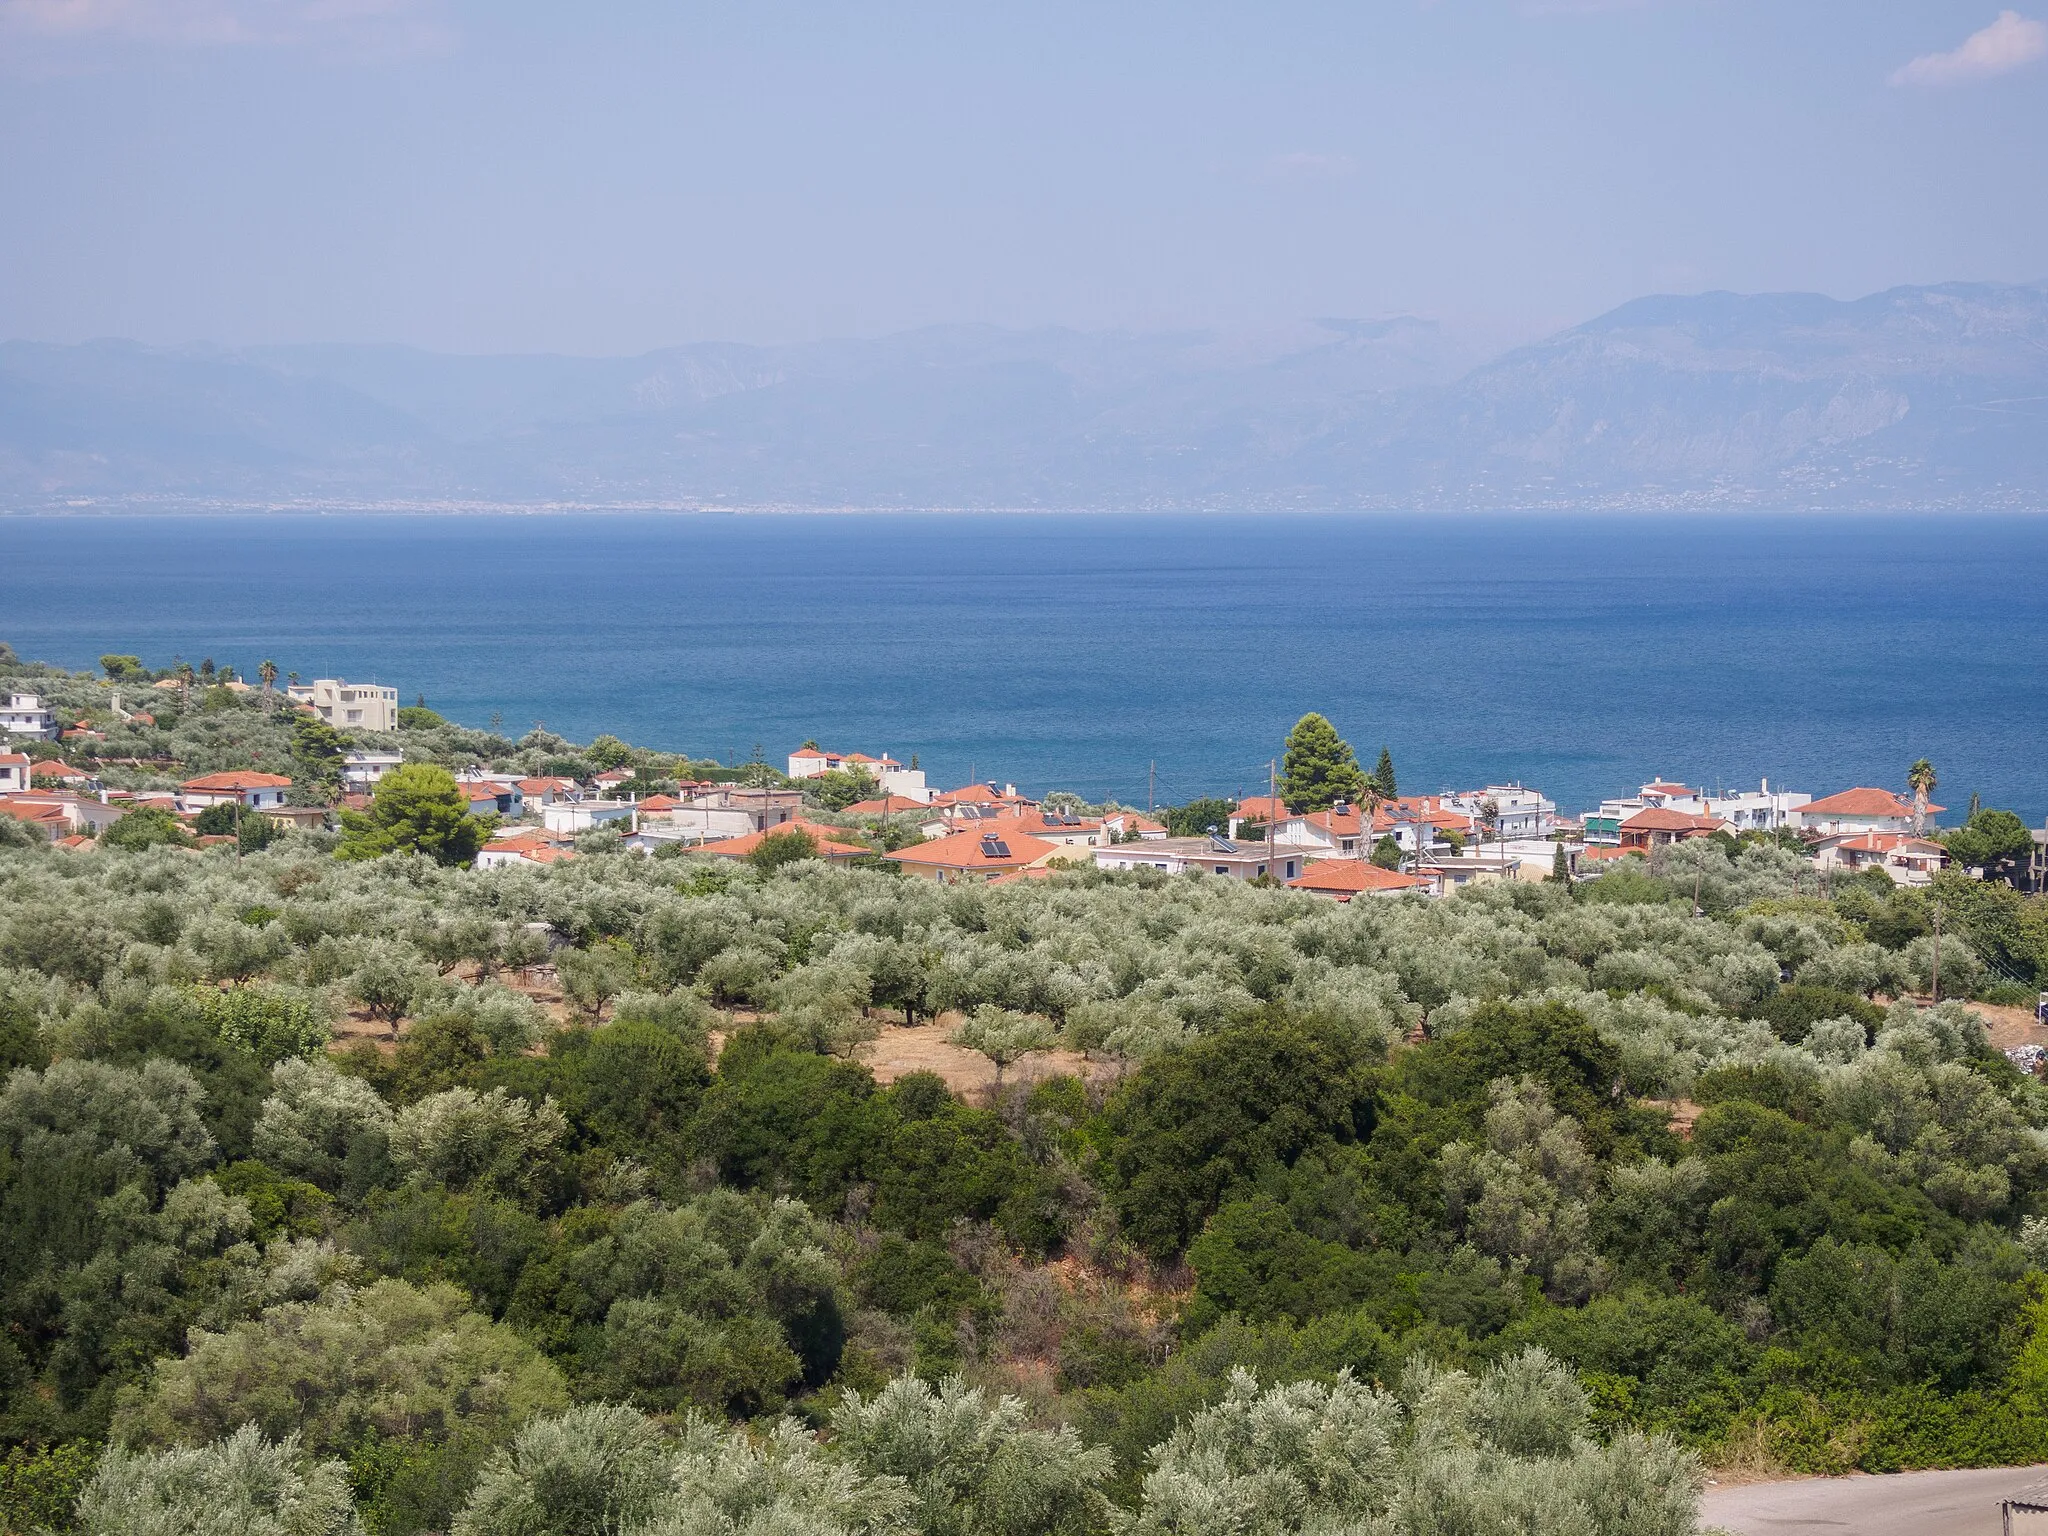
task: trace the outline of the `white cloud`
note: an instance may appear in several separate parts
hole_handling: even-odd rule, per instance
[[[411,48],[437,43],[445,36],[438,25],[422,14],[418,0],[0,0],[0,33],[59,41],[88,41],[202,47],[297,44],[332,42],[350,47]]]
[[[1914,59],[1889,76],[1893,86],[1942,86],[1962,84],[2007,73],[2048,56],[2048,25],[2006,9],[1991,24],[1972,35],[1952,51],[1928,54]]]

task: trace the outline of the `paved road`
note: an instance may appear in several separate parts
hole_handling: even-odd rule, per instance
[[[1702,1525],[1722,1527],[1743,1536],[1959,1536],[2000,1536],[1999,1501],[2029,1488],[2043,1502],[2048,1502],[2048,1467],[2031,1468],[1917,1472],[1878,1476],[1823,1478],[1708,1489],[1702,1501]]]

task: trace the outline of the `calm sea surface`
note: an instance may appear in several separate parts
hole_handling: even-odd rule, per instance
[[[186,658],[386,682],[463,722],[520,733],[537,721],[573,739],[609,730],[637,743],[731,760],[761,746],[772,762],[808,736],[838,750],[888,751],[950,786],[975,775],[1144,803],[1152,763],[1161,801],[1253,789],[1298,714],[1323,710],[1368,761],[1390,745],[1404,792],[1512,778],[1543,787],[1571,812],[1658,775],[1717,786],[1771,781],[1820,793],[1859,783],[1898,786],[1915,756],[1937,763],[1941,802],[1960,809],[1972,790],[2039,823],[2048,810],[2048,519],[1441,519],[1104,516],[613,516],[0,518],[0,636],[25,656],[85,667],[107,650]]]

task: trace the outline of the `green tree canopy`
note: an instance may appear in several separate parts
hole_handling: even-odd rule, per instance
[[[336,856],[348,860],[372,859],[396,852],[421,852],[447,867],[472,863],[488,832],[490,823],[469,813],[468,801],[447,769],[427,764],[407,764],[391,771],[378,782],[369,812],[343,811],[344,835]]]
[[[1981,809],[1971,816],[1965,826],[1949,834],[1945,840],[1950,856],[1961,865],[1984,868],[1989,873],[2002,876],[2008,874],[2016,863],[2027,858],[2032,846],[2032,834],[2019,816],[2012,812],[1998,809]]]
[[[189,841],[185,826],[170,812],[152,807],[143,807],[129,812],[111,826],[100,837],[101,846],[138,850],[166,844],[178,847]]]
[[[1282,797],[1291,808],[1307,811],[1328,809],[1335,801],[1362,799],[1367,784],[1353,751],[1323,715],[1312,712],[1301,717],[1287,737],[1280,789]]]
[[[304,715],[295,721],[290,751],[297,769],[294,775],[301,787],[311,794],[332,795],[339,790],[341,764],[347,750],[347,739],[329,724],[310,715]]]
[[[1394,765],[1389,749],[1383,745],[1372,778],[1372,787],[1382,800],[1392,800],[1398,798],[1398,791]]]
[[[818,845],[811,835],[799,828],[770,833],[746,856],[751,864],[764,873],[771,873],[785,865],[818,857]]]

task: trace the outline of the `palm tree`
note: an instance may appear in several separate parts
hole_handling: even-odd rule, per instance
[[[1938,782],[1936,771],[1929,760],[1922,758],[1915,761],[1908,770],[1907,781],[1914,797],[1914,823],[1916,835],[1924,833],[1926,819],[1930,797]]]
[[[265,659],[259,664],[258,672],[261,683],[266,708],[270,705],[274,682],[278,674],[278,668],[273,660]]]

